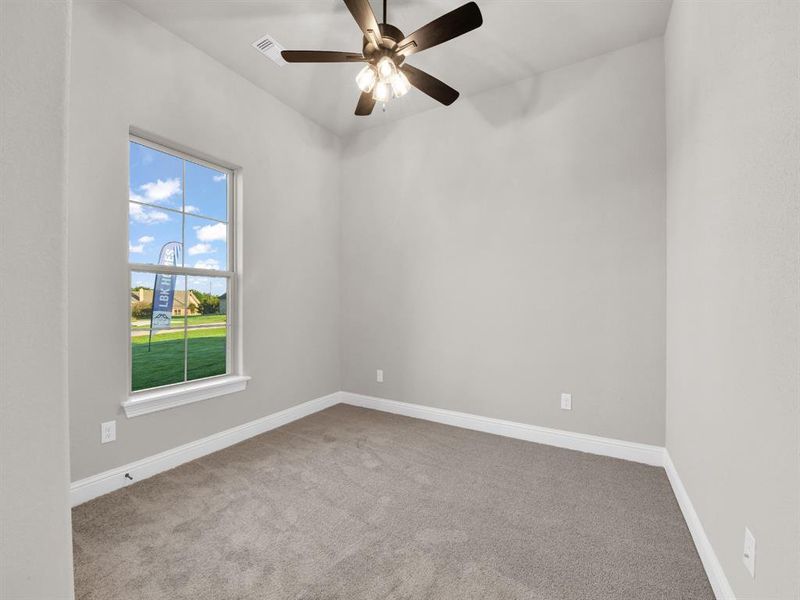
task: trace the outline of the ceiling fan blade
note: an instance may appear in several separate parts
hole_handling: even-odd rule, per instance
[[[406,56],[438,45],[480,27],[484,21],[478,5],[474,2],[469,2],[427,24],[408,36],[397,45],[400,49],[398,53]]]
[[[369,0],[343,0],[361,30],[370,41],[375,44],[380,41],[381,37],[380,29],[370,4]]]
[[[358,53],[327,51],[303,51],[285,50],[281,52],[282,57],[289,63],[330,63],[353,62],[360,62],[365,60],[364,56]]]
[[[360,116],[367,116],[371,114],[376,102],[373,97],[372,93],[363,92],[360,97],[355,111],[355,115]]]
[[[447,106],[453,103],[459,96],[459,92],[438,79],[425,72],[415,68],[408,64],[404,64],[400,69],[406,76],[411,84],[418,89],[432,98]]]

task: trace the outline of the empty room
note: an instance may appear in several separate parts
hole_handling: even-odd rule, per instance
[[[800,0],[0,0],[0,575],[0,600],[800,600]]]

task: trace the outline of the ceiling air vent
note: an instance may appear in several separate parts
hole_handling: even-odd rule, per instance
[[[252,46],[258,50],[262,54],[280,66],[287,64],[281,55],[281,51],[285,49],[270,35],[266,35],[252,43]]]

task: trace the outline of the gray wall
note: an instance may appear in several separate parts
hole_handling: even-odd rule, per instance
[[[667,242],[667,447],[738,599],[787,599],[800,597],[798,428],[800,307],[800,162],[798,60],[800,54],[799,3],[774,1],[766,2],[675,2],[666,37],[668,163]],[[745,525],[756,536],[756,578],[753,582],[741,561]]]
[[[0,406],[0,597],[6,600],[28,599],[45,600],[72,598],[72,551],[68,492],[69,474],[67,409],[66,252],[66,109],[70,24],[70,1],[0,1],[0,211]]]
[[[761,3],[675,3],[666,41],[654,40],[462,100],[446,111],[435,110],[340,141],[190,46],[118,3],[86,3],[76,8],[70,146],[70,306],[70,384],[73,479],[85,477],[342,388],[350,391],[644,443],[663,444],[667,446],[739,598],[790,598],[798,596],[798,463],[799,333],[798,164],[797,3],[773,1]],[[245,370],[255,378],[247,392],[128,420],[119,409],[126,391],[127,266],[125,201],[127,182],[127,130],[133,125],[243,168],[245,187]],[[739,560],[745,524],[758,537],[757,581],[752,583]],[[117,418],[118,442],[100,446],[99,422]],[[39,385],[59,395],[58,363]],[[64,281],[56,265],[48,265],[47,293]],[[15,392],[28,403],[41,391],[25,382]],[[558,410],[561,391],[573,393],[573,412]],[[374,382],[377,368],[385,369],[385,384]],[[51,358],[59,361],[57,335]]]
[[[69,207],[70,403],[73,481],[133,461],[335,391],[339,390],[339,208],[338,204],[339,140],[220,64],[120,3],[84,3],[75,6],[71,119]],[[128,130],[132,125],[242,168],[244,187],[244,329],[245,372],[253,377],[248,391],[130,419],[125,418],[119,404],[126,399],[128,292],[127,248]],[[100,445],[100,422],[117,419],[117,442]]]
[[[353,137],[342,151],[342,373],[344,390],[534,424],[658,445],[664,442],[665,280],[665,160],[663,47],[660,38],[472,97],[462,98],[447,110],[437,109]],[[561,391],[573,393],[573,411],[559,410]],[[385,384],[375,383],[378,368],[385,370]]]

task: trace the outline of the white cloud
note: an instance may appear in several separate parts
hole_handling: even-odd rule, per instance
[[[217,252],[210,244],[206,243],[199,243],[192,246],[188,249],[188,254],[194,256],[194,255],[209,254]]]
[[[131,203],[129,206],[129,214],[131,219],[137,223],[148,224],[152,224],[165,222],[169,220],[169,216],[165,212],[146,208],[138,204]]]
[[[211,258],[206,259],[197,261],[194,265],[195,268],[203,269],[220,270],[220,264],[218,260]]]
[[[195,213],[199,212],[199,208],[192,205],[186,205],[184,209],[185,213]]]
[[[167,200],[173,196],[181,193],[181,185],[179,177],[170,179],[164,180],[159,179],[155,182],[145,183],[138,188],[145,192],[146,199],[152,202],[157,202]]]
[[[201,277],[195,276],[193,277],[189,276],[188,279],[187,285],[189,289],[195,289],[200,290],[207,289],[212,278],[206,277]]]
[[[227,226],[222,223],[215,223],[217,224],[203,226],[196,230],[197,239],[203,242],[224,241],[226,240]]]
[[[221,174],[217,175],[214,175],[213,177],[213,181],[218,182],[225,181],[227,177],[226,174]]]
[[[143,236],[137,239],[140,244],[145,244],[153,242],[156,239],[152,236]]]
[[[129,253],[138,254],[139,254],[143,253],[144,249],[144,245],[143,244],[133,245],[129,242]]]

